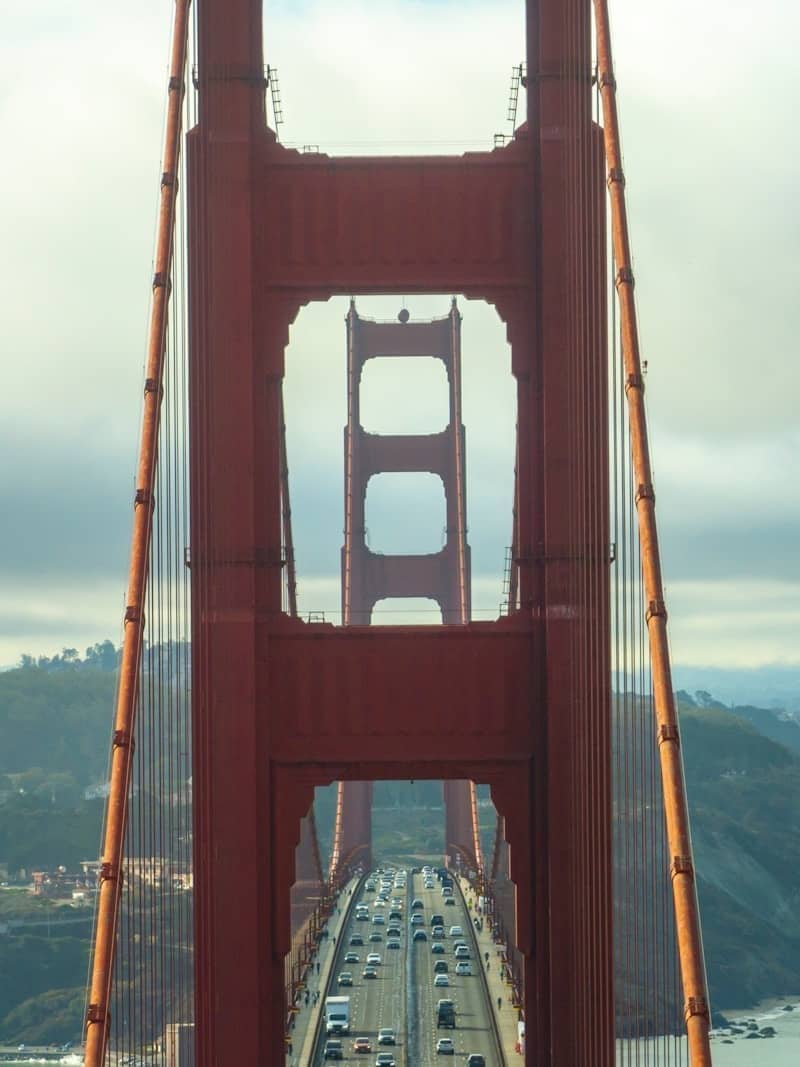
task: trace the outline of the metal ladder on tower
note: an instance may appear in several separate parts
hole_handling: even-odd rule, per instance
[[[283,124],[283,116],[277,68],[267,65],[267,81],[270,91],[272,106],[276,139],[280,141],[279,129],[279,125]]]
[[[513,550],[510,546],[506,548],[503,579],[503,598],[498,612],[501,616],[510,614],[512,605],[510,604],[511,592],[511,572],[513,564]]]
[[[526,85],[526,63],[520,63],[519,65],[512,67],[512,74],[507,113],[507,120],[511,123],[512,131],[512,137],[515,129],[520,87]]]

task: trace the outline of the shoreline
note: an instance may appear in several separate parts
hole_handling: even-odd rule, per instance
[[[741,1017],[754,1018],[760,1014],[768,1014],[773,1013],[789,1015],[793,1012],[784,1012],[782,1009],[789,1004],[795,1012],[800,1012],[800,992],[784,997],[772,997],[759,1001],[756,1005],[743,1008],[719,1008],[719,1013],[730,1019],[734,1017]]]

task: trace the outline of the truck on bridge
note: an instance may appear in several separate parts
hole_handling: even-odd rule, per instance
[[[350,1027],[350,996],[328,996],[325,1002],[325,1020],[326,1034],[348,1034]]]

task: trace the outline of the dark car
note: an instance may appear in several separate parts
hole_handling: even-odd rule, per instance
[[[475,1053],[468,1055],[465,1062],[465,1067],[486,1067],[486,1061],[484,1055]]]
[[[419,928],[414,931],[413,937],[413,941],[427,941],[427,934],[424,929]]]
[[[324,1058],[327,1060],[343,1060],[344,1058],[343,1045],[341,1040],[334,1039],[326,1041],[324,1049]]]
[[[434,942],[431,947],[431,952],[434,954],[443,954],[447,951],[444,943],[440,942]]]
[[[366,966],[362,972],[362,977],[366,979],[377,979],[378,976],[376,968],[373,966]]]
[[[363,937],[359,934],[354,934],[349,941],[350,946],[363,946],[364,942]]]
[[[419,898],[415,898],[412,902],[412,910],[422,910],[424,907],[423,901]]]

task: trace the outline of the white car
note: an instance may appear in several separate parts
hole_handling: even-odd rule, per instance
[[[445,987],[449,986],[449,979],[447,974],[441,973],[435,976],[434,983],[434,987]]]
[[[436,1050],[437,1055],[454,1055],[455,1049],[452,1039],[448,1038],[441,1038],[437,1041]]]
[[[382,960],[380,954],[376,953],[369,953],[366,958],[366,964],[370,966],[376,966],[381,965]]]
[[[396,1045],[396,1034],[394,1028],[381,1028],[378,1032],[377,1041],[378,1045]]]
[[[463,928],[459,925],[452,925],[449,929],[449,937],[463,937]]]
[[[470,963],[465,961],[461,961],[456,964],[455,973],[458,976],[471,976],[472,972]]]

